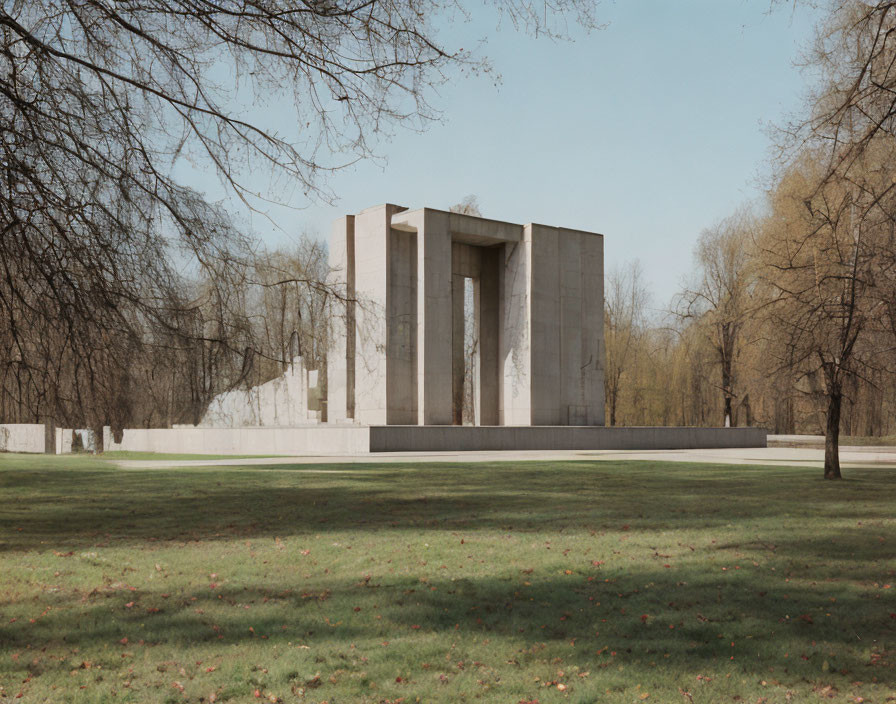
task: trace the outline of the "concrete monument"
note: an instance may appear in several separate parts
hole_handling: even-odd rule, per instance
[[[610,450],[765,447],[766,430],[759,428],[604,427],[603,356],[603,236],[594,233],[535,224],[522,225],[426,208],[411,210],[394,205],[382,205],[337,220],[332,233],[330,283],[339,300],[332,310],[327,369],[326,423],[314,424],[308,417],[305,393],[315,383],[292,369],[282,377],[252,390],[234,390],[214,400],[201,427],[122,430],[121,443],[114,443],[110,428],[104,429],[104,448],[136,451],[251,454],[361,454],[387,452]],[[463,386],[471,368],[475,407],[463,426]],[[473,364],[465,358],[465,329],[476,329]],[[465,310],[468,280],[472,280],[472,310]]]
[[[603,236],[594,233],[536,224],[521,225],[427,208],[412,210],[387,203],[335,221],[330,244],[331,283],[343,293],[346,302],[339,316],[328,360],[328,421],[372,425],[458,425],[461,417],[465,313],[473,315],[478,341],[474,370],[475,424],[486,426],[598,426],[604,423],[603,355]],[[473,279],[473,311],[464,311],[464,278]]]

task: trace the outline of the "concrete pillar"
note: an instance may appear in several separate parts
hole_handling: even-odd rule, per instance
[[[417,334],[417,236],[413,233],[391,229],[389,236],[389,283],[387,295],[388,307],[388,320],[386,333],[387,357],[387,423],[405,425],[417,423],[417,356],[416,352]]]
[[[585,291],[583,269],[582,235],[577,232],[559,229],[558,252],[560,274],[559,283],[560,321],[560,345],[559,354],[561,378],[560,389],[561,423],[568,425],[589,425],[593,400],[589,398],[588,390],[583,373],[583,366],[588,365],[586,338],[583,324],[586,305],[592,305],[584,300]]]
[[[445,212],[423,209],[411,224],[417,228],[417,359],[418,423],[425,425],[451,425],[453,420],[452,405],[452,303],[451,268],[452,256],[449,214]]]
[[[382,205],[367,209],[355,216],[354,238],[355,250],[355,288],[358,301],[355,316],[356,343],[355,360],[355,421],[365,425],[385,425],[387,421],[387,296],[389,276],[389,239],[391,215],[396,206]]]
[[[581,382],[586,403],[586,425],[605,425],[605,396],[604,381],[605,359],[604,322],[604,252],[602,236],[586,232],[580,232],[581,251],[582,305],[581,333],[582,337],[581,368]]]
[[[343,422],[353,417],[354,404],[355,330],[354,240],[354,216],[346,216],[335,221],[330,239],[328,283],[343,300],[334,300],[331,304],[331,325],[327,365],[327,417],[329,422]]]
[[[531,425],[560,425],[567,421],[561,417],[560,403],[561,391],[561,316],[560,295],[559,238],[557,228],[532,224],[525,227],[531,239],[530,319],[531,349]]]

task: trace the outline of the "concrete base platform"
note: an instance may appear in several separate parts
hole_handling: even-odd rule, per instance
[[[314,425],[297,427],[250,427],[233,429],[198,427],[166,429],[125,429],[121,443],[114,443],[109,430],[104,433],[104,448],[108,451],[253,455],[353,455],[390,452],[450,452],[600,450],[669,450],[767,447],[767,430],[755,428],[642,427],[623,428],[555,426],[393,426]]]
[[[119,451],[188,454],[231,455],[250,455],[361,454],[369,451],[369,427],[342,425],[310,425],[291,427],[259,427],[221,428],[197,426],[160,429],[124,429],[120,443],[115,443],[110,428],[104,428],[104,451]]]
[[[527,426],[393,426],[370,426],[370,452],[492,451],[569,450],[666,450],[679,449],[767,447],[767,430],[758,428],[635,427]]]

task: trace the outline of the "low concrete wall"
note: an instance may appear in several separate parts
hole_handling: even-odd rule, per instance
[[[125,429],[121,443],[115,443],[108,428],[104,430],[104,450],[109,451],[126,451],[193,454],[315,455],[364,454],[371,452],[392,452],[538,450],[649,450],[715,448],[766,447],[767,430],[758,428],[630,427],[486,426],[368,426],[324,424],[292,427],[255,427],[233,428],[179,427],[168,429]]]
[[[43,453],[47,452],[45,424],[0,424],[0,451],[27,453]]]
[[[104,450],[188,454],[301,455],[312,454],[356,454],[369,452],[369,428],[360,426],[315,425],[304,427],[264,427],[220,428],[198,427],[163,429],[124,429],[121,443],[115,443],[109,430],[104,428]]]
[[[767,430],[760,428],[635,427],[502,426],[371,426],[370,431],[370,452],[404,451],[409,452],[443,451],[557,450],[650,450],[716,448],[766,447]]]

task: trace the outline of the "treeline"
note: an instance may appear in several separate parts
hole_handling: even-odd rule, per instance
[[[57,305],[56,297],[45,294],[47,283],[34,276],[0,283],[0,297],[8,314],[0,328],[0,417],[5,422],[46,422],[65,427],[164,427],[198,423],[214,395],[237,386],[253,386],[280,375],[295,355],[302,355],[307,367],[325,369],[328,321],[327,246],[305,235],[295,245],[267,251],[241,251],[242,255],[197,272],[175,272],[169,264],[156,270],[159,279],[142,287],[143,296],[152,298],[152,307],[122,295],[119,286],[78,292],[81,297],[106,295],[110,303],[90,311],[90,317]],[[240,251],[232,242],[228,254]]]
[[[608,285],[608,394],[612,416],[625,422],[725,423],[758,423],[780,432],[822,432],[826,435],[825,477],[839,478],[838,432],[875,435],[893,432],[893,379],[896,338],[896,100],[896,2],[834,4],[805,60],[815,78],[802,118],[779,129],[780,154],[765,202],[752,211],[737,212],[703,234],[698,246],[695,285],[680,294],[672,308],[674,319],[666,327],[648,325],[625,307],[644,293],[634,269],[619,275]]]

